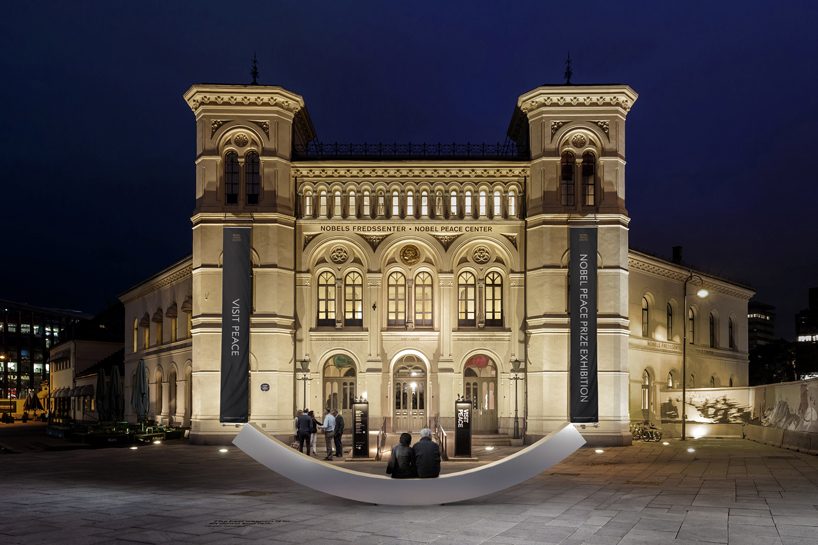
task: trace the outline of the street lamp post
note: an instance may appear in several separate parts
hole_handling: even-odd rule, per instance
[[[515,399],[514,424],[513,439],[520,439],[519,419],[518,412],[518,391],[517,382],[525,379],[520,376],[523,366],[521,361],[513,357],[510,362],[512,367],[513,376],[510,380],[514,381]]]
[[[687,298],[687,287],[690,282],[703,286],[704,282],[701,276],[695,274],[690,270],[688,275],[684,282],[683,289],[684,291],[682,321],[683,319],[682,367],[682,398],[681,403],[682,407],[681,414],[681,440],[686,441],[686,384],[687,380],[686,363],[687,329],[689,324]],[[709,294],[707,289],[701,287],[696,294],[699,298],[706,298]]]
[[[306,397],[306,390],[307,382],[313,380],[309,375],[310,370],[309,367],[310,361],[309,356],[305,356],[304,359],[298,361],[302,375],[301,377],[297,377],[295,380],[302,381],[303,385],[303,393],[302,400],[303,398],[304,407],[302,408],[307,408]]]

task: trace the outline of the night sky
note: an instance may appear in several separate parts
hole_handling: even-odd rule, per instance
[[[669,258],[672,245],[683,245],[686,261],[700,268],[753,286],[758,299],[778,307],[778,334],[793,337],[793,314],[807,305],[807,289],[818,284],[818,178],[815,167],[815,135],[818,130],[818,2],[546,2],[531,2],[143,2],[18,2],[5,7],[0,27],[0,99],[3,105],[0,156],[3,250],[0,262],[0,298],[95,312],[128,288],[191,253],[190,215],[194,204],[194,119],[181,94],[195,82],[249,83],[250,58],[258,54],[261,84],[280,85],[303,96],[322,142],[502,142],[517,96],[541,84],[561,82],[567,52],[573,59],[574,83],[627,83],[641,95],[628,117],[627,174],[631,247]]]

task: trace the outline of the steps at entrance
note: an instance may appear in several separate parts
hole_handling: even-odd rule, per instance
[[[493,446],[497,447],[504,446],[511,446],[511,436],[506,434],[481,434],[472,436],[472,447],[478,447]]]

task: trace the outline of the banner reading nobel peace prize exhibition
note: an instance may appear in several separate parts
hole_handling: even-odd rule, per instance
[[[223,235],[223,260],[221,370],[220,422],[243,423],[248,421],[249,411],[249,338],[251,303],[251,285],[252,277],[250,247],[251,228],[225,227]]]
[[[597,344],[597,229],[593,227],[571,227],[570,231],[569,296],[570,324],[570,421],[578,423],[598,422]]]

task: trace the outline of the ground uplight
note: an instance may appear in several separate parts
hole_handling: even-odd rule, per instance
[[[688,448],[687,451],[689,453],[694,453],[695,451],[695,449],[691,447],[692,448]]]
[[[663,441],[662,443],[664,446],[668,446],[671,444],[667,441]]]
[[[595,451],[593,451],[597,454],[601,454],[605,452],[604,451],[603,449],[595,449]]]
[[[132,446],[131,445],[130,450],[136,450],[139,448],[136,446]]]
[[[488,446],[484,448],[486,449],[484,450],[489,451],[493,451],[495,447],[493,446]]]
[[[159,445],[163,442],[160,440],[154,440],[153,443],[155,445]]]
[[[219,453],[227,453],[228,451],[228,449],[226,448],[220,448],[219,451]]]

